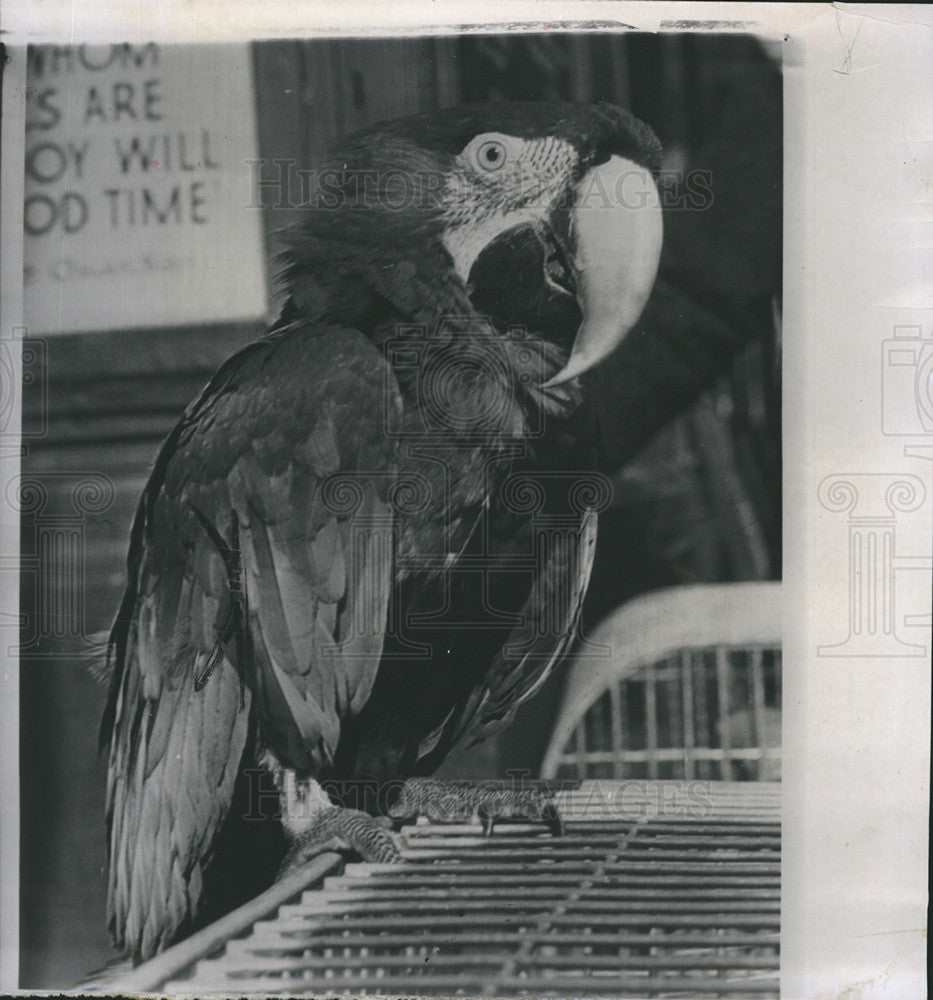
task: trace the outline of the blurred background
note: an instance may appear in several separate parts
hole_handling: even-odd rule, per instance
[[[776,580],[781,568],[780,324],[782,183],[781,74],[757,41],[743,35],[548,34],[269,42],[251,46],[259,160],[292,159],[312,168],[335,139],[372,121],[461,102],[504,99],[614,101],[652,125],[664,146],[667,183],[674,192],[695,171],[707,171],[713,200],[701,210],[676,209],[665,218],[666,244],[657,288],[637,333],[603,372],[605,469],[615,484],[613,504],[600,518],[598,551],[582,624],[585,634],[618,605],[641,593],[683,583]],[[26,345],[24,410],[21,719],[21,985],[26,988],[66,987],[111,956],[105,923],[104,762],[97,749],[97,729],[106,691],[88,668],[89,636],[108,627],[125,582],[125,554],[133,511],[162,437],[222,360],[262,330],[255,321],[149,328],[136,317],[135,328],[63,335]],[[564,673],[558,669],[509,730],[444,768],[449,775],[489,776],[520,768],[538,774],[560,702]],[[262,214],[271,288],[278,231],[291,221],[292,211],[268,204]],[[780,705],[779,679],[767,693],[770,706]]]

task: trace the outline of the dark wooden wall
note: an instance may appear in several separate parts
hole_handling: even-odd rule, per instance
[[[34,347],[48,356],[45,368],[26,390],[23,533],[24,552],[21,764],[22,786],[22,986],[36,988],[66,987],[110,956],[105,924],[104,763],[97,750],[97,727],[106,691],[87,669],[95,633],[107,628],[123,587],[125,550],[132,513],[160,441],[190,399],[226,356],[259,332],[255,324],[234,326],[122,331],[57,337]],[[254,47],[260,156],[313,166],[334,138],[372,121],[467,100],[507,98],[611,99],[627,105],[653,125],[675,159],[700,143],[719,90],[746,57],[740,45],[713,52],[710,39],[552,35],[521,38],[492,36],[399,40],[339,40],[262,43]],[[657,507],[662,492],[668,515],[701,523],[712,516],[704,501],[689,430],[682,427],[654,446],[659,453],[644,458],[642,479],[619,480],[622,518],[649,536],[643,509]],[[535,701],[512,732],[450,768],[459,773],[500,773],[507,767],[535,767],[543,749],[560,686],[556,681]],[[627,546],[624,559],[614,555],[600,605],[612,604],[638,589],[678,579],[677,570],[643,570],[633,552],[632,533],[608,526],[609,545]],[[687,561],[686,578],[731,573],[719,547],[672,558]],[[266,238],[271,261],[280,229],[293,218],[290,210],[265,209]],[[683,470],[681,499],[670,500],[671,468]],[[665,486],[661,493],[644,490],[653,477]],[[643,559],[656,559],[649,544]]]

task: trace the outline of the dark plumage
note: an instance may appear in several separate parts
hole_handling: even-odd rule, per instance
[[[649,181],[658,164],[658,145],[647,128],[616,107],[518,104],[458,109],[368,128],[334,154],[329,203],[310,212],[292,234],[282,273],[288,301],[269,335],[229,360],[189,408],[160,451],[133,525],[126,592],[111,635],[112,682],[101,737],[109,751],[110,919],[117,944],[144,958],[168,944],[203,912],[202,888],[216,880],[210,861],[254,835],[229,806],[247,770],[270,757],[297,779],[382,782],[429,774],[455,747],[478,741],[507,723],[569,645],[588,580],[602,483],[593,477],[597,441],[591,409],[575,379],[545,387],[566,365],[581,321],[612,314],[613,302],[599,302],[574,244],[579,185],[595,170],[635,169]],[[405,206],[353,203],[349,188],[357,171],[402,172],[419,197]],[[619,246],[619,274],[650,283],[657,261],[633,270],[627,258],[637,246]],[[627,332],[598,329],[586,349]],[[498,173],[499,156],[515,171]]]

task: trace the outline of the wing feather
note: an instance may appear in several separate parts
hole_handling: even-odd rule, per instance
[[[581,515],[579,529],[556,535],[548,551],[545,563],[537,574],[522,612],[523,624],[515,628],[496,656],[482,683],[472,691],[462,710],[447,721],[449,745],[465,747],[478,743],[507,726],[520,706],[536,693],[554,666],[567,651],[576,634],[576,628],[590,576],[595,549],[597,514],[589,509]],[[433,751],[440,737],[432,733],[423,743],[420,752],[423,757]]]
[[[114,667],[101,738],[109,745],[108,810],[110,862],[109,915],[116,942],[143,959],[166,946],[195,917],[214,839],[227,812],[254,717],[264,740],[290,766],[312,769],[333,757],[343,719],[360,707],[372,685],[381,652],[392,563],[383,540],[366,541],[367,523],[391,524],[391,511],[381,498],[395,469],[395,449],[383,439],[386,373],[380,354],[362,335],[349,329],[304,327],[296,324],[241,352],[221,369],[165,442],[139,506],[130,545],[127,590],[111,636],[109,653]],[[363,500],[356,511],[331,510],[322,498],[321,483],[340,470],[357,478]],[[369,631],[361,642],[353,629],[361,617]],[[361,540],[365,557],[360,567],[351,551]]]

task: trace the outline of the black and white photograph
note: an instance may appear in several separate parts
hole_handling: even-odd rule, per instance
[[[115,15],[84,37],[32,34],[5,45],[1,498],[13,548],[2,552],[5,776],[0,796],[4,987],[94,994],[684,998],[919,997],[926,895],[895,896],[926,872],[932,471],[929,271],[910,264],[862,361],[841,326],[801,304],[818,280],[803,264],[814,228],[844,255],[892,251],[836,232],[809,194],[822,137],[809,117],[808,45],[757,5],[659,4],[589,4],[587,17],[549,15],[496,24],[486,11],[397,26],[352,4],[360,23],[294,18],[272,30],[273,5],[208,4],[174,33]],[[852,993],[804,954],[822,902],[853,914],[862,904],[827,887],[899,849],[915,860],[878,903],[907,937],[872,942]],[[832,702],[867,695],[871,675],[879,732],[914,734],[911,751],[865,749],[900,764],[865,816],[849,865],[815,832],[861,795],[839,769],[832,793],[813,795],[838,751],[857,775],[870,717],[853,726]],[[837,19],[832,86],[842,86],[874,30],[869,14]],[[831,400],[870,369],[871,388],[848,391],[888,451],[884,459]],[[874,808],[900,817],[895,848],[878,841]],[[819,181],[852,184],[850,203],[871,201],[838,162]],[[839,352],[835,377],[814,379],[816,350]],[[821,283],[826,299],[876,293],[875,287]],[[803,855],[817,841],[828,859],[824,887]],[[861,923],[828,921],[856,955]],[[650,28],[639,20],[646,6],[668,9]],[[892,151],[864,152],[876,171]]]

